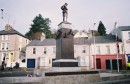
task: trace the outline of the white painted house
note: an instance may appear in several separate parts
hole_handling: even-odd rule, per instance
[[[92,62],[93,60],[92,64],[93,62],[93,68],[107,70],[105,69],[109,69],[116,70],[117,68],[117,62],[116,62],[118,58],[119,60],[120,62],[120,69],[125,69],[125,59],[124,50],[122,50],[122,47],[121,47],[123,43],[122,42],[119,38],[118,42],[119,46],[119,51],[120,51],[117,58],[117,45],[116,36],[114,35],[109,35],[105,36],[97,36],[95,37],[95,41],[94,43],[94,38],[91,39],[91,53],[93,58]]]
[[[26,58],[27,62],[26,60],[27,66],[29,68],[38,68],[39,66],[40,60],[39,62],[40,58],[44,60],[44,61],[42,66],[47,67],[52,67],[52,62],[55,58],[56,60],[56,40],[54,39],[44,39],[43,41],[35,40],[34,40],[28,44],[30,45],[27,46],[26,53]],[[89,66],[87,67],[91,66],[91,65],[87,63],[91,63],[89,61],[90,57],[89,52],[89,46],[86,41],[86,39],[82,38],[77,38],[75,39],[74,40],[74,59],[75,57],[78,61],[79,59],[80,64],[79,62],[79,66]],[[44,59],[48,59],[48,61],[46,60]],[[83,62],[85,63],[80,63]]]
[[[88,38],[88,37],[87,33],[86,33],[82,31],[79,31],[75,33],[74,38]]]
[[[123,43],[122,47],[123,47],[125,52],[124,52],[126,55],[126,59],[128,62],[128,58],[130,63],[130,26],[120,26],[118,27],[111,32],[112,35],[115,35],[117,32],[117,34],[119,38],[120,39],[121,39]]]

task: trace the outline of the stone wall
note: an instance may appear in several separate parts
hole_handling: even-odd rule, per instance
[[[51,76],[39,77],[12,77],[8,78],[10,77],[4,78],[0,78],[0,84],[4,84],[7,83],[11,84],[12,83],[16,83],[21,84],[19,83],[24,84],[22,83],[27,84],[82,84],[93,83],[100,82],[101,81],[100,76],[99,74],[87,74],[85,75],[74,75],[60,76],[53,76],[49,77]]]

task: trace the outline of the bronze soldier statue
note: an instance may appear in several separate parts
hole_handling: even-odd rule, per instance
[[[61,8],[62,10],[63,18],[63,22],[66,21],[67,21],[68,13],[67,5],[69,4],[65,3]],[[65,21],[65,19],[66,19],[66,20]]]

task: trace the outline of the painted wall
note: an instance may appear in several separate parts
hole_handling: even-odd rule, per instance
[[[50,59],[51,60],[51,64],[50,62],[49,66],[52,67],[52,58],[53,59],[57,58],[56,57],[56,51],[54,54],[53,49],[53,48],[57,46],[29,46],[28,46],[26,50],[26,60],[29,59],[36,59],[36,65],[35,63],[36,67],[37,67],[39,63],[38,62],[39,57],[46,57]],[[89,55],[89,45],[74,45],[74,56],[77,60],[78,57],[82,57],[86,59],[87,63],[91,63],[88,65],[91,66],[92,66],[92,63],[89,62],[93,62],[89,60],[93,60],[92,59],[90,56],[92,55]],[[47,53],[45,54],[43,53],[43,49],[46,47],[47,49]],[[36,54],[33,54],[33,48],[36,48]],[[82,51],[86,50],[85,51],[85,52]]]
[[[122,41],[124,42],[124,46],[125,52],[126,54],[130,54],[130,40],[128,34],[128,32],[130,32],[130,31],[123,31],[122,32]]]
[[[89,36],[83,32],[77,32],[74,36],[74,38],[87,37]]]
[[[99,58],[101,59],[101,69],[106,70],[106,60],[113,60],[114,59],[114,60],[117,59],[117,55],[116,54],[114,54],[113,55],[111,54],[111,55],[96,55],[96,59]],[[126,69],[125,56],[124,54],[121,54],[119,55],[119,59],[122,59],[122,69]],[[94,64],[95,64],[95,61],[94,61]],[[95,60],[95,59],[94,60]]]
[[[22,54],[21,55],[22,52],[20,51],[24,51],[25,52],[25,50],[27,43],[28,45],[29,40],[26,38],[16,34],[12,34],[14,35],[8,35],[9,39],[7,40],[2,40],[2,35],[0,35],[0,58],[0,62],[2,62],[4,55],[3,57],[3,53],[6,53],[6,60],[7,64],[10,64],[9,59],[10,53],[13,53],[13,62],[15,62],[19,60],[21,56],[22,55],[26,56],[25,55],[25,54],[26,53]],[[9,49],[4,48],[6,49],[4,50],[1,49],[2,47],[2,43],[9,43],[8,48]]]

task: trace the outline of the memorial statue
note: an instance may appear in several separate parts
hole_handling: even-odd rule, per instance
[[[67,5],[69,4],[66,3],[62,6],[61,6],[63,17],[63,22],[66,21],[67,21],[68,13]],[[65,19],[66,19],[66,20],[65,21]]]

